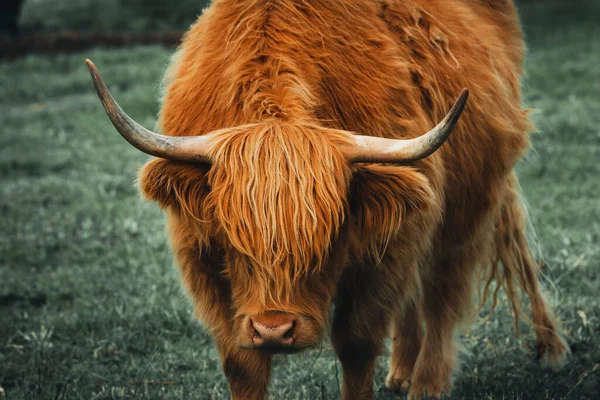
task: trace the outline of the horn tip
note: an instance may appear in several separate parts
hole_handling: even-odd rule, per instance
[[[467,88],[463,88],[455,103],[450,112],[454,117],[455,120],[457,121],[464,108],[466,105],[469,95],[469,91]]]
[[[86,64],[90,70],[96,70],[96,66],[94,64],[90,59],[87,59],[85,60]]]

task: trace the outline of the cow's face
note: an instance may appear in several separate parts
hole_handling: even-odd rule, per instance
[[[225,252],[225,272],[231,283],[232,299],[235,311],[234,328],[239,346],[282,351],[291,351],[315,344],[322,337],[337,279],[346,260],[330,256],[333,245],[344,246],[336,240],[346,216],[348,188],[351,174],[350,167],[335,145],[336,138],[306,126],[269,124],[254,126],[243,131],[223,134],[215,142],[211,156],[213,163],[206,180],[211,189],[203,202],[203,218],[211,221],[208,232]]]
[[[310,125],[295,124],[280,119],[216,131],[203,136],[177,137],[159,135],[142,127],[125,114],[112,97],[93,63],[86,60],[101,102],[117,131],[134,146],[149,154],[171,160],[185,161],[190,164],[160,160],[151,161],[140,174],[140,186],[145,197],[158,201],[189,229],[184,243],[178,243],[178,252],[187,245],[201,250],[197,257],[198,267],[214,279],[229,282],[221,286],[229,303],[224,312],[232,311],[231,319],[239,347],[292,351],[315,344],[322,336],[337,282],[351,259],[372,258],[398,234],[401,221],[412,208],[426,208],[434,197],[424,176],[413,170],[400,167],[357,167],[355,163],[408,163],[427,157],[442,145],[456,124],[467,101],[468,91],[464,89],[445,119],[433,129],[420,137],[408,140],[378,138]],[[197,286],[198,276],[185,276],[188,286]],[[203,265],[202,258],[210,260],[209,265]],[[211,246],[216,247],[207,258]]]
[[[240,347],[285,352],[291,352],[319,343],[326,329],[329,312],[338,281],[346,267],[366,253],[372,258],[372,245],[386,242],[397,229],[406,211],[404,198],[412,197],[410,201],[416,204],[429,192],[427,181],[419,174],[405,167],[353,166],[339,150],[345,136],[314,127],[269,124],[224,133],[216,140],[211,151],[212,164],[203,166],[186,165],[163,160],[150,162],[141,173],[140,182],[144,195],[159,201],[195,229],[198,241],[203,244],[203,252],[211,252],[211,265],[203,266],[218,271],[230,282],[233,328],[237,343]],[[408,193],[409,186],[416,193]]]

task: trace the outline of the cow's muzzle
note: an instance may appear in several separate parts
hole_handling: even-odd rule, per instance
[[[243,331],[241,341],[238,345],[243,348],[263,351],[273,353],[291,353],[299,351],[306,347],[306,330],[304,318],[297,315],[280,311],[269,311],[248,316],[243,324]]]

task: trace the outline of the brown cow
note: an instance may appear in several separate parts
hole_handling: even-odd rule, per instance
[[[173,251],[197,315],[213,334],[234,399],[266,397],[272,352],[294,352],[322,341],[334,303],[331,339],[344,370],[343,398],[371,398],[375,361],[391,328],[394,337],[387,387],[396,390],[409,389],[410,397],[437,396],[449,391],[457,357],[456,328],[477,309],[474,296],[481,281],[487,298],[493,280],[505,288],[517,318],[523,315],[518,289],[529,296],[539,355],[557,367],[569,351],[540,289],[537,266],[526,243],[524,213],[513,167],[529,145],[528,133],[533,127],[521,105],[520,84],[524,46],[513,3],[508,0],[216,0],[186,35],[166,74],[159,126],[164,135],[149,132],[135,123],[115,104],[92,63],[88,63],[102,101],[117,130],[138,149],[155,156],[141,171],[139,182],[143,195],[165,208]],[[468,87],[473,95],[451,138],[442,146],[466,103],[465,91],[447,116],[442,119],[462,87]]]

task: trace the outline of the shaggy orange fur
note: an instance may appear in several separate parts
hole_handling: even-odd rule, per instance
[[[449,391],[458,353],[454,338],[458,325],[473,313],[475,290],[483,277],[486,297],[492,280],[505,287],[517,317],[524,315],[516,287],[529,295],[540,354],[557,366],[569,351],[538,284],[538,270],[525,241],[526,218],[520,205],[518,186],[512,168],[528,146],[528,132],[533,128],[519,97],[524,47],[514,6],[510,0],[215,0],[187,33],[166,74],[159,125],[164,134],[176,136],[199,135],[221,129],[211,151],[212,166],[153,159],[142,169],[139,182],[144,197],[157,201],[168,211],[171,242],[183,280],[195,305],[197,315],[212,331],[234,399],[265,398],[270,374],[270,354],[239,348],[251,317],[275,310],[298,316],[297,349],[316,344],[325,333],[332,303],[336,305],[330,334],[344,371],[343,398],[371,398],[376,355],[380,353],[391,325],[394,338],[387,387],[410,391],[410,397],[437,396]],[[440,121],[463,86],[469,88],[472,96],[456,129],[442,149],[410,166],[348,163],[339,149],[345,139],[342,130],[380,137],[409,138],[420,136]]]

